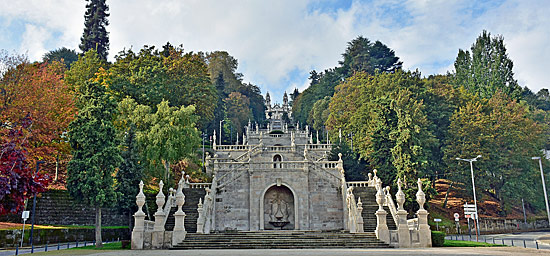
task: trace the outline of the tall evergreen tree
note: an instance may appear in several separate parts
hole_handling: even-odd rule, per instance
[[[73,157],[68,166],[67,188],[71,196],[78,201],[82,201],[96,208],[95,229],[96,247],[102,247],[101,228],[101,208],[111,206],[116,202],[117,194],[114,189],[113,173],[121,161],[116,135],[116,131],[112,121],[116,108],[115,102],[110,99],[103,84],[89,81],[79,88],[79,110],[76,118],[69,126],[69,138],[73,153]]]
[[[84,16],[85,20],[84,26],[84,30],[79,47],[84,53],[91,49],[95,49],[103,60],[107,59],[109,44],[108,32],[107,32],[106,28],[109,24],[107,17],[109,17],[109,8],[105,0],[85,0],[89,3],[86,4],[86,11]]]
[[[143,167],[140,162],[140,157],[136,137],[135,125],[130,125],[130,127],[125,134],[123,143],[122,144],[122,149],[121,156],[123,160],[116,175],[117,184],[116,191],[121,193],[118,199],[118,207],[124,212],[128,214],[130,222],[131,224],[131,215],[136,207],[135,201],[135,197],[139,192],[138,185],[143,176]],[[129,225],[130,229],[131,231],[131,225]]]
[[[454,83],[458,86],[463,86],[470,92],[478,95],[484,98],[491,98],[497,91],[501,91],[506,94],[515,99],[520,99],[522,90],[513,76],[513,61],[508,57],[503,37],[499,35],[492,37],[490,33],[484,30],[471,47],[471,52],[460,49],[454,65],[456,71]]]

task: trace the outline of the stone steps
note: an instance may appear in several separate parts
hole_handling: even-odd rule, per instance
[[[186,214],[184,221],[185,230],[189,233],[196,233],[196,228],[198,216],[198,205],[199,199],[203,199],[206,194],[205,190],[201,188],[200,189],[190,188],[184,188],[183,192],[185,196],[185,202],[181,210]],[[173,214],[177,211],[177,207],[172,207],[165,225],[165,230],[172,231],[174,227],[175,223],[175,219]]]
[[[374,233],[369,233],[353,234],[341,232],[319,232],[309,231],[300,232],[296,231],[282,232],[271,231],[269,232],[241,232],[229,233],[207,234],[188,234],[185,240],[171,249],[295,249],[318,248],[386,248],[390,246],[382,242],[377,239]]]
[[[361,197],[362,205],[363,209],[362,214],[364,221],[364,232],[372,232],[376,229],[377,221],[375,213],[378,209],[378,205],[376,202],[376,191],[374,187],[354,187],[353,192],[356,198],[356,202]],[[397,227],[389,209],[390,208],[384,205],[384,209],[387,213],[386,220],[389,230],[396,230]]]

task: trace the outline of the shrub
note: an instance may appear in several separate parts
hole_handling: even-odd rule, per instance
[[[431,231],[432,246],[435,247],[441,247],[444,245],[445,237],[445,232],[439,231]]]

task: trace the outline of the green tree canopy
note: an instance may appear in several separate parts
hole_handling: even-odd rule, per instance
[[[114,189],[113,173],[121,161],[120,153],[116,136],[116,131],[112,122],[116,109],[116,104],[106,93],[105,84],[89,81],[79,88],[79,109],[76,118],[69,126],[69,139],[73,152],[73,157],[67,165],[67,188],[70,194],[75,200],[84,202],[96,208],[96,236],[97,246],[101,248],[101,208],[111,206],[116,202],[117,194]]]
[[[67,69],[68,70],[73,62],[77,61],[78,60],[78,56],[75,50],[69,49],[65,47],[61,47],[63,48],[56,49],[48,52],[43,56],[43,62],[49,62],[57,61],[63,63]]]
[[[368,74],[373,75],[378,72],[394,72],[400,69],[403,63],[395,56],[395,52],[379,41],[373,43],[365,37],[359,36],[348,43],[348,45],[343,55],[343,60],[339,62],[340,66],[332,69],[328,69],[323,72],[311,71],[309,79],[311,80],[310,86],[299,95],[295,100],[293,104],[293,108],[294,120],[304,123],[308,121],[308,117],[315,102],[327,96],[332,96],[334,93],[334,88],[343,81],[351,76],[356,72],[365,72]]]
[[[449,177],[456,181],[466,184],[465,188],[471,191],[470,169],[467,163],[455,161],[455,158],[472,158],[478,155],[483,155],[474,165],[475,170],[476,188],[491,193],[502,202],[505,210],[509,209],[514,203],[523,198],[529,201],[535,201],[539,186],[532,186],[541,178],[537,176],[535,162],[531,160],[531,156],[540,155],[540,151],[545,141],[543,133],[548,126],[534,121],[528,107],[524,104],[511,100],[505,93],[497,92],[491,99],[485,99],[477,97],[469,101],[452,116],[449,128],[448,145],[445,149],[445,160],[450,168]]]
[[[489,98],[499,90],[506,94],[515,99],[519,99],[521,95],[521,88],[513,76],[513,63],[507,54],[504,42],[504,38],[500,35],[492,37],[490,33],[484,30],[471,47],[471,52],[460,49],[454,64],[456,70],[454,83],[458,86],[463,86],[470,92],[485,98]]]
[[[138,54],[130,50],[121,52],[116,57],[116,62],[110,67],[111,77],[111,91],[119,101],[129,96],[139,104],[154,108],[164,100],[170,102],[170,106],[180,107],[194,105],[196,112],[200,118],[199,124],[203,125],[213,118],[216,105],[216,89],[210,82],[206,64],[201,55],[190,52],[186,54],[183,49],[166,46],[163,51],[156,50],[154,46],[145,46]]]
[[[371,76],[363,72],[357,73],[336,88],[336,92],[329,106],[330,115],[326,123],[332,135],[334,142],[340,128],[343,134],[353,133],[354,149],[368,162],[370,169],[377,169],[385,184],[394,184],[398,176],[413,184],[417,177],[422,177],[425,172],[427,158],[430,153],[428,149],[430,144],[434,143],[434,137],[428,129],[428,120],[424,112],[424,105],[417,95],[423,90],[424,84],[419,73],[397,71],[393,73],[382,73]]]
[[[136,125],[136,136],[142,152],[147,164],[148,176],[162,179],[169,185],[171,181],[170,178],[175,176],[171,174],[171,165],[183,160],[193,161],[196,157],[196,150],[199,145],[199,133],[196,127],[197,116],[194,114],[195,106],[170,107],[168,101],[163,101],[156,106],[156,111],[153,111],[151,107],[144,105],[140,105],[134,100],[129,97],[120,102],[118,107],[120,115],[117,121],[117,126],[122,127],[130,125]]]

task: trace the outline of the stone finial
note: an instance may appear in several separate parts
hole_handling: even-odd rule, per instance
[[[342,157],[342,153],[338,153],[339,160],[337,161],[342,162],[343,162]]]
[[[398,182],[398,191],[396,195],[396,199],[398,204],[398,210],[404,210],[403,205],[405,201],[405,196],[404,192],[403,192],[401,187],[402,185],[401,178],[399,178],[397,184]]]
[[[317,130],[316,134],[316,138],[317,142],[316,144],[320,144],[319,139],[319,133]]]
[[[377,192],[375,196],[376,197],[376,201],[379,207],[378,211],[383,211],[383,205],[385,202],[385,196],[384,194],[381,186],[380,185],[377,189]]]
[[[202,199],[203,198],[199,198],[198,208],[202,208],[201,209],[203,208]]]
[[[377,169],[374,169],[373,171],[374,175],[373,180],[374,178],[374,182],[376,182],[378,177],[377,176],[377,171],[378,173]]]
[[[372,173],[368,173],[368,181],[372,181]]]
[[[176,193],[176,204],[178,207],[177,213],[178,212],[182,212],[182,207],[185,202],[185,195],[184,195],[182,190],[183,188],[183,176],[178,183],[178,187]]]
[[[156,203],[158,207],[157,208],[157,213],[162,213],[163,206],[165,202],[165,195],[163,194],[163,190],[164,184],[162,180],[161,180],[159,184],[159,192],[156,197]]]
[[[143,181],[140,181],[139,186],[140,189],[138,194],[136,197],[136,204],[138,205],[138,209],[137,213],[141,215],[141,214],[145,214],[144,213],[142,210],[142,208],[146,201],[145,200],[146,198],[143,192],[143,188],[144,184]]]
[[[339,141],[341,144],[342,138],[342,132],[340,127],[339,132]]]
[[[419,177],[417,182],[418,184],[418,191],[416,194],[416,198],[420,208],[419,210],[424,210],[424,204],[426,200],[425,195],[425,194],[422,189],[422,182]]]
[[[309,125],[306,125],[306,131],[308,135],[309,133]]]

